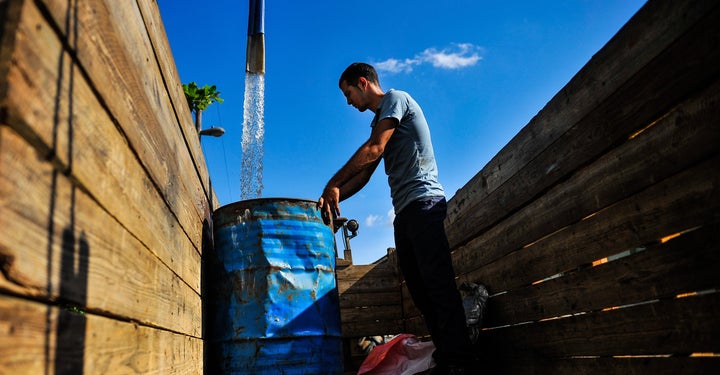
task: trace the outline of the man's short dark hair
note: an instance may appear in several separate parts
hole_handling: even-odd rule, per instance
[[[340,77],[338,85],[340,86],[344,80],[349,86],[357,86],[360,77],[364,78],[379,85],[379,81],[377,73],[374,67],[366,63],[359,62],[355,62],[347,67]]]

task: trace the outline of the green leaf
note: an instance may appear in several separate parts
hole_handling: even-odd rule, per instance
[[[211,104],[215,102],[221,103],[225,100],[219,97],[220,93],[215,85],[204,85],[201,89],[194,81],[187,84],[183,84],[183,89],[190,108],[192,112],[203,111]]]

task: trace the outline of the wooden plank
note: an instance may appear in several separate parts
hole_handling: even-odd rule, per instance
[[[495,158],[466,185],[458,191],[449,203],[448,222],[455,222],[489,193],[503,184],[524,165],[581,119],[606,97],[614,92],[640,69],[699,20],[710,10],[716,6],[712,1],[668,3],[657,1],[646,4],[573,78],[531,121],[528,125],[501,150]],[[673,18],[676,22],[665,22]]]
[[[360,337],[380,335],[391,335],[405,332],[402,319],[378,319],[374,321],[370,320],[363,320],[357,321],[347,320],[343,320],[342,325],[342,337]]]
[[[580,374],[591,375],[595,374],[602,375],[616,375],[677,374],[689,375],[694,374],[710,374],[720,372],[720,357],[636,357],[632,358],[588,358],[550,359],[536,358],[532,360],[521,360],[499,361],[495,358],[488,358],[483,363],[483,369],[493,373],[515,374],[519,375],[526,374],[555,374],[559,375],[568,374],[575,375]]]
[[[208,175],[202,159],[198,165],[191,158],[186,142],[200,142],[196,136],[187,141],[183,136],[172,108],[141,14],[135,2],[100,1],[80,2],[71,7],[64,0],[45,0],[41,3],[47,8],[55,23],[76,32],[76,39],[71,41],[78,63],[89,78],[93,87],[147,170],[155,186],[161,193],[177,220],[200,252],[202,225],[208,203],[200,175]]]
[[[339,289],[342,290],[341,295],[382,293],[397,291],[399,287],[396,278],[393,283],[393,279],[389,277],[384,277],[384,275],[374,275],[374,277],[367,277],[357,281],[343,280],[337,280]]]
[[[185,139],[189,140],[197,134],[193,116],[188,106],[180,78],[161,16],[157,1],[149,0],[138,0],[137,4],[142,15],[157,61],[169,97],[177,120]],[[208,203],[205,214],[205,220],[212,225],[212,212],[221,206],[211,180],[200,142],[187,141],[186,144],[193,160],[199,169],[199,177],[205,189]]]
[[[46,132],[36,134],[28,129],[18,129],[27,138],[37,144],[44,144],[43,148],[39,149],[41,157],[54,158],[67,169],[70,159],[67,135],[69,131],[68,126],[67,100],[62,101],[61,92],[68,93],[68,78],[71,74],[68,56],[64,54],[60,42],[30,1],[8,1],[10,19],[3,23],[3,40],[0,70],[3,74],[0,80],[2,87],[0,103],[3,113],[2,123],[12,125],[23,123],[34,123],[43,122],[49,124]],[[41,51],[55,56],[53,61],[42,55]],[[32,31],[29,22],[35,22],[36,27]]]
[[[0,1],[0,90],[0,98],[5,97],[7,90],[7,82],[5,78],[12,63],[11,60],[12,52],[14,51],[16,42],[15,31],[18,27],[20,19],[19,15],[22,8],[22,1]]]
[[[403,333],[401,313],[399,307],[393,310],[383,311],[376,309],[356,309],[352,312],[350,308],[341,310],[342,318],[342,333],[343,337],[358,337],[380,335],[386,335]]]
[[[486,344],[504,350],[496,350],[496,356],[522,356],[532,352],[542,357],[559,358],[578,356],[611,356],[666,355],[670,354],[687,355],[691,353],[720,353],[720,320],[716,319],[720,311],[720,295],[716,292],[712,294],[666,300],[613,310],[585,314],[564,318],[482,331],[481,338]]]
[[[616,202],[644,189],[658,181],[710,157],[720,151],[720,129],[715,125],[720,118],[720,82],[716,82],[711,87],[676,107],[639,135],[618,146],[593,163],[576,172],[573,176],[557,185],[526,207],[491,230],[484,236],[492,236],[499,232],[510,233],[508,245],[484,248],[481,254],[476,246],[466,246],[467,250],[462,248],[454,253],[456,273],[462,273],[469,268],[497,259],[510,249],[518,249],[568,225],[576,222]],[[543,217],[543,220],[527,220],[531,217]],[[471,259],[465,258],[468,253],[476,257]],[[673,140],[669,148],[668,140]]]
[[[368,321],[393,320],[398,320],[402,318],[402,312],[399,305],[389,305],[385,306],[342,308],[341,313],[343,321],[352,322],[356,322],[365,320]]]
[[[162,23],[156,1],[138,0],[137,5],[141,12],[142,17],[159,69],[165,88],[170,99],[170,107],[174,109],[175,120],[180,128],[185,139],[189,140],[197,137],[194,122],[186,101],[177,69],[175,65],[164,28]],[[46,1],[44,5],[48,8],[54,17],[57,26],[68,39],[73,41],[77,40],[75,28],[71,24],[76,17],[70,3],[58,1]],[[199,142],[187,141],[186,145],[198,170],[198,174],[208,195],[212,210],[220,206],[211,185],[208,174],[205,168],[204,156]],[[126,3],[109,2],[109,4],[129,9]],[[117,19],[125,19],[126,15],[121,14]]]
[[[368,265],[352,265],[337,271],[337,280],[340,297],[342,328],[342,337],[359,337],[402,333],[402,307],[400,303],[400,286],[394,251],[389,251],[387,258],[380,262]]]
[[[651,246],[645,250],[620,259],[581,270],[544,282],[508,292],[494,297],[488,305],[488,314],[483,326],[494,327],[580,313],[633,304],[650,300],[671,298],[683,294],[720,288],[717,273],[720,268],[720,223],[716,222],[657,245]]]
[[[343,283],[338,277],[338,284],[345,284],[340,295],[340,300],[343,337],[356,337],[402,333],[402,307],[400,303],[400,291],[396,276],[387,278],[388,270],[383,267],[375,268],[360,266],[366,270],[365,276],[354,282],[347,280]],[[378,271],[384,276],[367,277]]]
[[[360,280],[368,274],[371,273],[383,273],[390,274],[394,273],[397,274],[397,270],[386,260],[375,264],[363,265],[350,265],[337,271],[338,277],[343,279],[352,280]]]
[[[41,374],[45,373],[104,374],[201,374],[203,370],[201,339],[189,337],[128,322],[113,320],[87,313],[80,314],[63,309],[0,294],[0,330],[4,338],[0,342],[0,374]]]
[[[651,357],[641,357],[639,358],[583,358],[558,360],[542,363],[534,368],[545,373],[562,374],[598,374],[609,375],[613,374],[624,375],[669,374],[681,374],[685,375],[696,374],[708,374],[720,372],[720,357],[667,357],[663,358]]]
[[[716,2],[703,2],[663,4],[659,2],[650,2],[638,14],[548,105],[528,126],[524,129],[468,184],[451,199],[447,223],[449,240],[453,248],[460,245],[522,206],[537,194],[598,155],[606,148],[654,120],[662,111],[716,76],[720,65],[717,51],[713,48],[718,32],[718,12]],[[676,22],[659,21],[677,18]]]
[[[65,173],[70,173],[77,185],[88,193],[135,236],[196,290],[200,291],[200,255],[192,241],[200,241],[201,233],[194,234],[191,239],[181,226],[133,151],[128,148],[127,142],[105,110],[86,81],[82,70],[72,63],[72,58],[64,51],[60,41],[32,2],[26,2],[22,10],[22,20],[15,36],[20,42],[12,53],[12,60],[7,77],[7,91],[0,101],[8,123],[35,147],[40,157],[48,157]]]
[[[385,263],[381,263],[376,265],[351,265],[344,269],[337,271],[337,278],[338,288],[340,295],[356,293],[391,292],[399,289],[398,272],[389,265]]]
[[[83,190],[73,185],[73,181],[55,169],[52,164],[35,157],[33,148],[9,128],[2,125],[0,129],[0,256],[0,290],[41,299],[73,304],[98,314],[105,314],[199,337],[201,332],[202,309],[200,295],[154,255],[118,221],[104,210]]]
[[[138,0],[137,4],[140,10],[160,71],[169,97],[180,127],[185,138],[189,139],[197,136],[193,117],[187,103],[181,81],[163,23],[161,18],[161,14],[156,1]],[[193,159],[197,165],[205,165],[204,156],[199,142],[186,142]],[[201,173],[200,176],[206,189],[214,200],[212,210],[219,207],[219,203],[212,189],[207,173]]]
[[[357,293],[346,293],[340,295],[340,308],[360,307],[383,306],[391,305],[394,306],[401,306],[400,301],[401,298],[399,290],[391,292],[379,292]]]
[[[113,20],[124,20],[132,16],[140,22],[130,32],[121,34],[124,46],[134,66],[144,67],[133,71],[138,74],[138,82],[151,82],[153,85],[145,85],[145,99],[142,103],[147,103],[150,115],[154,115],[158,124],[165,124],[170,120],[175,126],[164,126],[165,138],[170,146],[168,156],[176,158],[178,165],[177,170],[164,181],[166,185],[181,185],[176,213],[180,216],[199,213],[201,217],[207,212],[211,211],[207,201],[211,195],[209,175],[197,132],[176,69],[165,33],[154,35],[149,33],[157,30],[158,24],[162,27],[157,2],[150,0],[139,0],[132,7],[120,2],[109,0],[103,0]],[[135,51],[139,42],[149,52],[147,57],[139,56]],[[88,15],[94,17],[97,8],[93,6]],[[174,192],[174,188],[168,187],[166,194]],[[172,80],[165,80],[166,71]],[[125,28],[124,22],[120,22],[121,27]],[[199,198],[205,198],[200,202],[195,201]],[[182,149],[181,155],[175,154]],[[162,94],[158,99],[158,91]],[[148,25],[156,26],[149,29]],[[201,185],[197,186],[198,180]]]
[[[702,225],[713,220],[720,206],[720,195],[718,191],[720,176],[716,171],[720,168],[720,155],[665,180],[578,223],[543,239],[496,262],[461,276],[458,281],[471,281],[485,283],[492,294],[514,289],[590,263],[594,261],[655,242],[666,236]],[[498,238],[485,237],[481,240],[501,246],[505,239],[504,235]]]
[[[644,132],[609,152],[594,163],[587,166],[540,197],[534,202],[474,240],[454,252],[454,263],[457,274],[469,273],[472,269],[498,260],[505,265],[513,259],[500,259],[507,254],[520,249],[539,239],[604,209],[616,202],[655,183],[718,153],[720,146],[720,129],[715,125],[720,117],[720,81],[676,108]],[[523,285],[511,279],[522,275],[513,271],[503,276],[510,285]],[[554,270],[546,270],[544,274],[531,275],[535,280],[522,280],[526,284],[547,277]],[[542,217],[544,220],[528,220],[534,217]],[[672,146],[668,147],[668,139],[672,139]]]

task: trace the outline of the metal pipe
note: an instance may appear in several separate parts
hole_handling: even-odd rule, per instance
[[[246,57],[246,72],[256,74],[265,74],[265,51],[264,28],[264,14],[265,4],[264,0],[250,0],[249,4],[248,27],[248,33]]]

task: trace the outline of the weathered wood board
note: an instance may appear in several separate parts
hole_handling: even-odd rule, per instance
[[[81,314],[65,309],[13,297],[2,297],[0,301],[0,322],[3,338],[0,342],[0,374],[40,374],[49,373],[86,374],[182,374],[193,375],[202,374],[202,343],[201,339],[140,325],[136,323],[107,318],[93,314]]]
[[[449,202],[446,225],[452,248],[461,245],[526,204],[541,192],[601,155],[608,149],[660,117],[676,103],[712,80],[718,73],[716,35],[711,31],[717,23],[717,4],[713,1],[684,1],[674,2],[650,1],[591,60],[477,175],[455,194]],[[534,186],[529,193],[525,186]]]
[[[398,303],[401,299],[398,271],[395,260],[396,255],[394,251],[389,251],[388,257],[374,264],[368,265],[352,265],[337,271],[337,281],[340,298],[341,318],[343,337],[356,338],[367,336],[396,334],[404,332],[402,306]]]
[[[458,285],[466,281],[486,284],[491,294],[478,351],[495,371],[506,373],[668,373],[706,373],[703,369],[720,368],[720,320],[718,234],[720,230],[720,53],[720,4],[712,1],[648,2],[628,24],[606,45],[488,165],[450,200],[446,227],[451,244]],[[408,298],[402,300],[406,328],[415,333],[426,333],[421,317]]]
[[[156,3],[150,0],[122,1],[0,0],[0,255],[0,326],[4,339],[0,341],[0,373],[120,373],[197,374],[203,372],[201,276],[201,255],[211,229],[211,211],[217,207],[197,135],[178,77]]]

